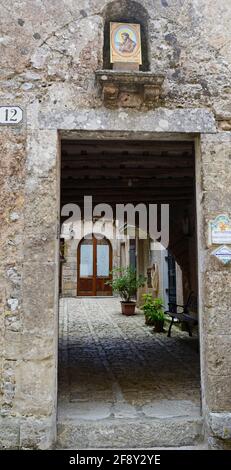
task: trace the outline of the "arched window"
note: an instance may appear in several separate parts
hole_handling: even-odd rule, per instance
[[[112,68],[110,60],[110,22],[124,23],[128,23],[139,24],[141,29],[141,38],[142,60],[142,64],[140,67],[140,71],[146,71],[150,70],[149,54],[148,39],[148,14],[145,8],[139,3],[135,1],[125,0],[115,0],[107,5],[104,11],[104,54],[103,52],[104,60],[104,69],[108,70],[108,69]]]

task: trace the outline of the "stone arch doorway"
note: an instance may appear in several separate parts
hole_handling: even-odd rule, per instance
[[[133,138],[137,135],[140,139],[167,140],[173,137],[179,141],[191,138],[195,141],[197,220],[196,228],[199,258],[198,270],[201,353],[201,378],[203,423],[208,426],[208,435],[212,437],[212,444],[222,437],[224,419],[228,416],[226,412],[228,404],[228,379],[222,375],[224,368],[216,368],[216,376],[213,372],[221,350],[221,340],[216,329],[220,331],[227,330],[228,311],[227,307],[229,267],[221,267],[210,255],[205,236],[205,215],[207,220],[214,217],[212,195],[215,202],[228,195],[226,185],[223,193],[215,178],[213,191],[206,195],[205,188],[211,189],[210,173],[221,164],[221,158],[228,162],[230,139],[225,133],[217,133],[213,116],[208,110],[198,109],[152,110],[148,115],[141,112],[138,119],[134,119],[134,113],[128,112],[128,119],[118,119],[119,114],[99,110],[89,113],[89,120],[86,126],[82,124],[86,111],[70,111],[68,120],[74,123],[68,131],[61,112],[57,112],[55,122],[53,114],[41,114],[41,128],[35,130],[28,127],[28,161],[26,181],[27,187],[32,189],[31,182],[36,183],[40,192],[32,190],[26,192],[25,206],[27,217],[25,227],[25,248],[28,258],[23,267],[24,310],[23,315],[23,327],[29,332],[24,341],[28,349],[28,339],[34,344],[27,361],[20,358],[16,384],[18,387],[13,410],[18,415],[3,417],[7,425],[14,429],[14,437],[19,436],[19,426],[22,426],[19,445],[24,447],[31,446],[42,448],[51,447],[56,438],[57,386],[57,334],[58,300],[57,292],[58,278],[58,262],[59,246],[57,236],[59,225],[59,138],[92,139]],[[29,257],[32,247],[28,242],[28,230],[38,237],[39,259],[37,249],[33,253],[32,262]],[[168,133],[156,127],[159,119],[164,116],[168,124]],[[38,155],[46,156],[46,164],[38,172]],[[185,436],[177,422],[178,433],[170,427],[171,436]],[[160,441],[155,439],[155,433],[148,431],[152,439],[150,447]],[[49,207],[49,221],[44,215],[44,207]],[[34,214],[35,202],[37,209],[35,218],[28,217]],[[220,315],[217,315],[216,302],[219,303]],[[140,422],[137,434],[140,446]],[[44,230],[49,236],[44,244]],[[182,377],[184,366],[178,375]],[[159,434],[159,424],[155,427]],[[99,117],[103,125],[98,124]],[[35,373],[30,373],[33,366]],[[107,434],[111,435],[111,427]]]
[[[106,284],[112,277],[111,273],[112,267],[112,246],[110,242],[106,237],[98,236],[95,234],[91,234],[91,235],[82,239],[79,244],[77,251],[77,296],[112,296],[112,287]]]
[[[144,285],[144,291],[137,292],[137,310],[133,319],[121,314],[120,298],[110,297],[97,290],[97,257],[98,235],[92,239],[77,237],[79,248],[75,245],[75,261],[77,250],[78,265],[73,294],[60,298],[60,348],[58,414],[58,445],[62,448],[72,448],[76,445],[94,448],[116,446],[139,447],[142,442],[151,447],[157,442],[161,445],[188,445],[203,439],[202,419],[200,413],[200,367],[197,330],[193,331],[193,337],[180,329],[180,325],[173,325],[173,339],[167,337],[168,319],[163,334],[158,338],[146,324],[141,307],[143,301],[142,294],[152,292],[154,286]],[[109,236],[105,224],[103,236],[107,234],[113,246],[113,264],[118,268],[122,263],[122,249],[127,253],[123,256],[125,267],[134,257],[137,273],[147,276],[147,271],[154,263],[158,264],[160,281],[159,296],[165,290],[164,251],[157,250],[156,241],[159,233],[162,241],[166,240],[164,229],[164,214],[160,204],[169,204],[169,241],[173,254],[188,258],[192,242],[196,246],[196,233],[184,230],[185,211],[193,219],[195,200],[195,158],[194,139],[188,138],[142,139],[131,135],[100,134],[101,139],[91,133],[88,139],[77,133],[61,139],[61,205],[76,204],[82,221],[98,221],[103,203],[111,208],[110,217],[116,230]],[[149,208],[154,202],[156,206],[156,236],[148,223]],[[137,209],[131,217],[121,215],[119,209],[129,204]],[[91,220],[83,197],[91,195]],[[86,224],[82,233],[100,232]],[[88,261],[84,271],[81,267],[84,251]],[[70,267],[74,259],[72,255],[66,260]],[[135,239],[132,256],[130,243],[131,239]],[[180,437],[178,432],[180,419],[180,428],[184,430]],[[76,279],[79,286],[76,299]],[[142,217],[147,214],[146,226]],[[104,213],[104,222],[110,216]],[[123,233],[128,236],[128,240],[122,237]],[[74,227],[75,235],[79,231]],[[196,256],[191,262],[196,263]]]

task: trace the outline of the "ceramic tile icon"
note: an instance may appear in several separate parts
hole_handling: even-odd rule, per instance
[[[213,257],[214,256],[225,265],[229,264],[231,261],[231,250],[229,247],[225,246],[222,246],[212,252]]]
[[[110,22],[110,58],[112,64],[121,63],[131,63],[140,65],[142,64],[141,41],[141,33],[139,24],[122,23],[118,23]]]

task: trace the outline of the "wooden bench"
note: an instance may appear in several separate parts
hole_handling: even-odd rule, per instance
[[[171,317],[171,321],[168,332],[168,337],[171,337],[171,330],[175,319],[182,323],[183,322],[185,322],[187,326],[188,330],[189,336],[192,337],[192,326],[198,324],[198,320],[196,316],[195,315],[197,311],[197,298],[193,292],[191,292],[189,296],[185,305],[179,305],[175,303],[169,303],[169,310],[163,312]],[[180,313],[179,309],[183,310]]]

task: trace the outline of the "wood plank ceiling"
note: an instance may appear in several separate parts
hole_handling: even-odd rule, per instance
[[[93,195],[93,204],[107,203],[113,206],[118,203],[171,203],[188,202],[194,198],[194,142],[168,141],[104,141],[70,141],[62,141],[61,182],[61,205],[74,202],[82,207],[84,195]]]

